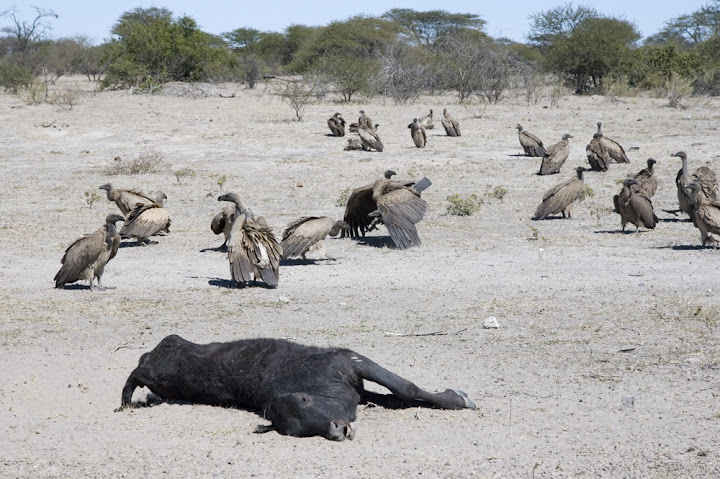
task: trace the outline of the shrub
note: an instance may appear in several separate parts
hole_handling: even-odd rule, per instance
[[[138,156],[130,160],[125,160],[118,156],[114,158],[112,163],[106,168],[105,173],[109,175],[134,174],[140,174],[156,172],[160,170],[164,165],[164,156],[162,152],[155,150],[143,149]]]
[[[18,93],[19,90],[32,84],[34,77],[30,69],[19,65],[14,64],[4,59],[0,59],[0,89],[14,93]]]
[[[470,216],[474,213],[479,210],[481,205],[483,204],[483,200],[475,194],[471,194],[468,198],[462,198],[456,193],[446,197],[449,204],[447,206],[447,213],[451,215],[462,216]]]
[[[347,206],[350,194],[352,193],[352,189],[351,188],[347,188],[343,190],[342,190],[340,194],[335,203],[335,205],[339,207],[343,207]]]
[[[681,102],[683,98],[692,94],[693,90],[692,82],[685,78],[675,75],[672,79],[666,82],[665,87],[667,92],[668,106],[672,108],[677,108],[681,107]]]

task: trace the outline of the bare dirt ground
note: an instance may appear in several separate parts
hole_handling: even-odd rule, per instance
[[[184,86],[170,84],[165,95],[130,95],[124,91],[95,92],[82,78],[65,79],[60,88],[83,90],[72,110],[51,105],[29,106],[16,96],[0,95],[1,140],[0,245],[0,477],[629,477],[720,477],[720,251],[699,247],[700,235],[692,224],[662,210],[677,208],[674,179],[681,162],[670,153],[687,150],[691,169],[707,164],[720,172],[720,99],[690,100],[686,109],[664,108],[666,100],[646,98],[564,97],[557,108],[510,99],[492,106],[460,106],[454,97],[425,97],[413,105],[397,105],[377,99],[340,104],[328,100],[309,106],[302,122],[292,121],[294,112],[272,96],[231,85],[203,87],[215,96],[180,94]],[[141,354],[172,332],[198,343],[257,337],[283,337],[314,345],[350,347],[426,389],[463,388],[478,405],[477,412],[359,407],[356,440],[341,443],[252,433],[264,420],[252,412],[203,406],[165,404],[116,414],[123,384]],[[280,233],[287,223],[303,215],[343,216],[337,200],[343,190],[371,182],[390,167],[402,178],[430,177],[434,185],[423,194],[431,209],[418,228],[424,246],[401,252],[390,247],[385,231],[373,232],[363,243],[347,239],[327,241],[327,259],[283,264],[278,289],[231,289],[226,255],[206,250],[223,242],[209,230],[210,219],[220,209],[218,179],[227,176],[222,191],[236,191]],[[63,251],[75,238],[98,229],[115,206],[103,198],[89,207],[84,194],[109,181],[119,187],[166,192],[173,223],[171,233],[146,248],[126,243],[105,270],[106,291],[52,288]],[[600,120],[605,134],[624,145],[633,162],[585,176],[595,195],[576,205],[574,220],[530,221],[545,189],[572,176],[574,166],[586,164],[585,149]],[[656,158],[660,186],[653,202],[661,221],[655,230],[623,235],[611,203],[620,179],[643,168],[648,157]],[[387,150],[383,153],[343,152],[346,138],[331,138],[325,120],[337,110],[353,122],[362,108],[376,121]],[[571,156],[559,175],[538,177],[539,159],[522,158],[515,125],[519,122],[552,145],[564,132],[573,135]],[[145,150],[163,155],[166,165],[157,173],[111,176],[105,173],[115,157],[135,158]],[[438,127],[430,132],[426,150],[415,149],[406,125],[433,107]],[[484,197],[481,210],[469,218],[446,215],[447,195]],[[437,119],[444,106],[461,122],[462,138],[445,137]],[[500,329],[482,329],[487,316],[497,316]],[[488,194],[498,185],[508,190],[502,201]],[[185,169],[196,173],[179,181],[174,172]]]

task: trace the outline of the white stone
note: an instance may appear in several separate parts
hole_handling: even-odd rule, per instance
[[[492,316],[487,318],[483,321],[483,328],[488,329],[496,329],[500,327],[496,317]]]

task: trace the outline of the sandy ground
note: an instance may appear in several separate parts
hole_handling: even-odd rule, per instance
[[[182,85],[169,86],[174,95],[131,95],[122,91],[95,92],[82,78],[63,79],[60,88],[82,91],[72,110],[51,105],[29,106],[15,96],[0,94],[1,142],[0,245],[0,477],[627,477],[720,477],[720,272],[720,251],[699,247],[700,235],[692,224],[662,210],[677,208],[674,178],[681,162],[669,154],[685,149],[692,169],[705,164],[720,170],[719,99],[690,100],[686,109],[667,109],[666,100],[645,98],[564,97],[557,108],[510,99],[491,106],[460,106],[454,97],[423,98],[412,106],[360,98],[349,105],[326,100],[308,107],[303,122],[292,121],[295,113],[272,96],[231,85],[202,87],[214,96],[180,94]],[[463,388],[478,405],[477,412],[359,407],[356,440],[341,443],[252,433],[264,420],[250,411],[171,404],[115,414],[123,384],[141,354],[172,332],[198,343],[257,337],[283,337],[314,345],[350,347],[426,389]],[[404,251],[392,249],[384,229],[359,242],[347,239],[327,241],[327,258],[283,264],[278,289],[232,289],[226,255],[206,250],[223,242],[208,229],[222,191],[236,191],[280,233],[287,223],[305,214],[342,217],[341,192],[373,181],[389,167],[401,178],[429,177],[434,183],[423,195],[431,207],[418,228],[424,246]],[[103,198],[89,207],[85,197],[108,181],[119,187],[166,192],[173,222],[171,232],[146,248],[125,243],[104,273],[105,292],[91,292],[86,288],[54,289],[53,279],[65,248],[80,235],[96,230],[116,207]],[[585,177],[595,196],[576,205],[574,220],[530,221],[545,189],[572,176],[574,166],[586,163],[584,150],[600,119],[606,135],[625,145],[633,162]],[[640,170],[652,155],[660,184],[654,203],[660,222],[656,230],[622,235],[611,201],[621,179]],[[386,149],[383,153],[343,152],[346,139],[327,137],[326,119],[337,110],[352,122],[361,108],[377,121]],[[514,127],[519,122],[552,145],[564,132],[573,135],[571,156],[559,175],[537,177],[539,159],[523,158]],[[463,137],[447,138],[438,123],[424,150],[414,148],[406,124],[433,108],[437,117],[445,106],[460,120]],[[105,171],[115,157],[136,158],[145,149],[164,156],[165,166],[157,173],[109,177]],[[482,196],[481,210],[469,218],[446,215],[448,194]],[[501,328],[483,330],[482,321],[495,315]],[[508,190],[502,201],[488,194],[498,185]],[[178,181],[175,172],[190,169],[195,173]]]

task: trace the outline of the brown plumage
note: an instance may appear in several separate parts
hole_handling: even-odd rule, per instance
[[[618,163],[630,163],[630,159],[628,158],[624,149],[619,143],[605,136],[602,132],[602,122],[598,122],[597,125],[598,129],[596,134],[600,136],[600,141],[602,148],[606,151],[609,158]]]
[[[433,129],[435,125],[433,123],[433,111],[434,110],[430,109],[429,114],[419,119],[419,124],[425,128],[427,130]]]
[[[443,109],[443,116],[441,122],[446,132],[447,136],[456,137],[461,136],[461,133],[458,121],[449,113],[448,114],[447,109]]]
[[[374,218],[380,222],[384,223],[393,241],[398,248],[403,249],[419,245],[420,241],[415,225],[423,218],[427,210],[427,203],[420,198],[420,194],[432,184],[429,179],[424,178],[416,183],[390,180],[386,171],[386,178],[375,181],[371,188],[365,187],[354,190],[349,199],[344,218],[350,229],[350,233],[354,236],[365,235],[371,228]]]
[[[350,236],[354,237],[365,236],[366,232],[374,229],[375,220],[368,215],[378,209],[372,198],[373,187],[375,183],[374,182],[353,190],[348,198],[344,216],[344,220],[350,229],[341,231],[342,237]],[[392,170],[387,170],[384,174],[384,179],[391,179],[396,173]],[[414,182],[403,183],[411,186]]]
[[[335,113],[332,117],[327,120],[327,124],[331,131],[333,136],[337,137],[341,137],[345,136],[345,127],[346,123],[344,119],[342,118],[340,113]]]
[[[547,148],[540,167],[538,175],[546,175],[558,173],[560,169],[569,156],[570,148],[568,139],[573,137],[568,134],[563,134],[561,141]]]
[[[105,190],[109,201],[114,201],[124,216],[128,215],[139,205],[151,205],[155,204],[155,200],[142,192],[135,190],[119,189],[113,188],[111,184],[107,183],[99,187],[100,190]]]
[[[91,290],[96,289],[92,281],[97,278],[97,289],[104,289],[101,280],[106,264],[116,255],[119,247],[120,239],[116,226],[116,222],[126,220],[123,216],[116,214],[111,214],[106,217],[104,225],[98,230],[75,241],[67,248],[61,261],[63,265],[54,278],[56,288],[82,280],[89,280]]]
[[[708,242],[717,247],[720,234],[720,201],[708,198],[702,191],[701,185],[695,180],[684,186],[688,195],[690,206],[690,215],[695,225],[701,232],[701,239],[703,247]]]
[[[222,211],[216,214],[211,221],[211,230],[217,235],[224,233],[224,243],[217,249],[222,250],[226,250],[228,241],[232,227],[232,221],[235,211],[235,204],[228,204],[223,207]]]
[[[384,147],[382,142],[377,132],[377,128],[379,125],[375,123],[375,128],[371,129],[365,125],[361,125],[358,132],[362,146],[364,151],[370,151],[375,150],[382,153]]]
[[[647,168],[642,169],[633,177],[638,183],[637,187],[639,192],[646,196],[648,198],[652,198],[657,190],[657,179],[654,175],[654,166],[657,161],[650,157],[647,161]]]
[[[416,147],[419,148],[424,148],[426,145],[427,137],[425,129],[418,121],[418,119],[413,119],[413,122],[408,126],[411,131],[411,136]]]
[[[147,245],[149,237],[162,233],[169,233],[169,229],[171,222],[168,211],[164,206],[164,202],[168,197],[160,191],[152,205],[137,205],[128,217],[120,232],[121,237],[135,237],[139,245]]]
[[[349,228],[345,222],[340,220],[336,221],[329,217],[303,217],[295,221],[287,226],[283,233],[282,240],[282,246],[283,258],[290,258],[300,256],[304,259],[309,251],[319,249],[324,249],[324,241],[327,236],[336,236],[344,229]]]
[[[349,138],[345,147],[344,146],[344,151],[348,151],[363,150],[363,145],[359,138]]]
[[[358,120],[358,129],[365,127],[369,130],[372,131],[376,128],[375,124],[372,119],[368,116],[366,114],[364,110],[360,110],[360,116]]]
[[[626,224],[630,223],[636,226],[638,232],[640,224],[649,229],[654,229],[658,221],[657,217],[654,213],[652,204],[650,199],[640,191],[638,181],[632,178],[626,178],[623,183],[623,187],[620,193],[614,196],[613,200],[616,211],[620,214],[621,218],[622,231],[625,231]]]
[[[572,211],[575,201],[582,196],[584,189],[583,173],[586,171],[584,167],[576,167],[576,176],[571,179],[557,185],[546,192],[543,196],[543,202],[537,207],[533,220],[540,220],[544,219],[551,214],[562,213],[563,218],[571,218]]]
[[[601,142],[602,135],[595,133],[591,141],[586,147],[586,155],[592,171],[598,171],[603,172],[608,170],[611,159],[609,156],[607,151]]]
[[[230,268],[233,281],[239,285],[248,285],[261,279],[268,287],[277,288],[279,277],[279,262],[282,255],[282,247],[263,218],[255,218],[251,211],[243,204],[239,196],[233,192],[218,197],[218,201],[228,201],[235,205],[230,235],[227,243]]]
[[[699,194],[703,195],[709,199],[714,200],[718,199],[718,183],[717,176],[710,168],[703,166],[699,168],[691,175],[688,168],[687,155],[684,151],[680,151],[671,156],[680,157],[683,165],[676,176],[677,193],[680,210],[690,215],[691,209],[689,194],[685,187],[692,182],[696,182],[700,188]]]
[[[535,135],[524,130],[522,125],[518,124],[515,129],[518,129],[519,139],[521,145],[524,151],[526,156],[537,157],[544,157],[546,153],[543,142]]]

